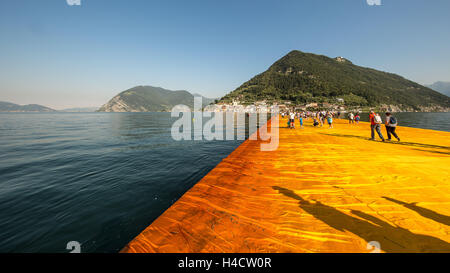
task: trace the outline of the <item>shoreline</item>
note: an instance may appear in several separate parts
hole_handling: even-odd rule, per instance
[[[131,112],[117,112],[97,111],[84,112],[74,111],[68,111],[57,110],[53,111],[0,111],[0,113],[171,113],[171,111],[161,111],[145,112],[141,111]],[[392,113],[450,113],[450,111],[396,111],[392,111]],[[359,112],[355,110],[356,111],[341,111],[341,113],[355,112]],[[365,113],[368,111],[360,111],[360,113]],[[226,111],[222,111],[222,113],[226,113]],[[378,111],[377,109],[377,112],[384,112],[382,111]]]
[[[156,114],[171,113],[169,112],[64,112],[60,111],[62,112],[0,112],[0,114],[5,114],[3,115],[9,114],[13,115],[18,114],[44,114],[42,115],[49,114],[53,115],[56,114],[75,114],[79,115],[86,114],[119,114],[117,115],[126,114],[136,114],[141,115],[152,114]],[[418,127],[421,125],[408,124],[407,125],[403,125],[400,127],[412,128],[426,130],[431,130],[445,132],[450,132],[450,128],[446,130],[442,129],[440,130],[436,128],[431,128],[433,127],[438,127],[436,126],[429,126],[430,128]],[[450,113],[450,112],[400,112],[400,114],[439,114]],[[341,114],[342,118],[339,119],[342,120],[346,120],[348,119],[344,118],[345,114]],[[366,113],[359,113],[362,114],[368,114]]]

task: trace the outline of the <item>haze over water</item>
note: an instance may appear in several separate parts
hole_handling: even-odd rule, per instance
[[[172,141],[170,130],[174,119],[167,113],[71,113],[15,114],[0,113],[0,234],[0,252],[69,252],[65,245],[70,241],[81,242],[81,252],[117,252],[162,213],[166,209],[237,147],[243,141]],[[398,113],[399,125],[450,131],[450,113]]]

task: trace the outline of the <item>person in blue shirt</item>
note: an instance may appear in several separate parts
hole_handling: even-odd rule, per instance
[[[333,129],[333,118],[331,114],[331,113],[328,112],[327,115],[327,121],[329,125],[330,130],[332,127]]]
[[[393,135],[399,142],[400,140],[400,139],[396,133],[396,128],[398,124],[398,122],[396,118],[392,116],[393,115],[389,112],[387,112],[386,115],[386,123],[385,123],[388,139],[388,141],[391,141],[391,135]]]

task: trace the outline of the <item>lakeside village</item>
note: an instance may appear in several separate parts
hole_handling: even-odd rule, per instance
[[[211,104],[204,107],[204,112],[233,112],[242,113],[240,112],[249,113],[264,113],[273,112],[276,110],[281,113],[286,113],[293,112],[300,113],[298,112],[309,113],[320,112],[341,113],[343,114],[352,112],[357,113],[368,112],[370,108],[354,107],[352,108],[344,106],[344,99],[336,99],[340,104],[322,103],[311,103],[300,105],[295,104],[289,101],[283,102],[268,103],[265,101],[260,101],[253,104],[243,104],[238,101],[234,101],[231,103],[221,103]]]

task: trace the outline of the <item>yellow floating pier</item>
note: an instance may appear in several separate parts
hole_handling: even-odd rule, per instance
[[[335,120],[335,129],[313,128],[308,121],[303,129],[280,128],[279,148],[272,152],[260,152],[260,142],[247,140],[225,159],[122,250],[122,252],[215,252],[236,252],[240,253],[267,252],[273,253],[284,252],[372,252],[369,242],[378,242],[382,252],[450,252],[450,133],[429,130],[400,127],[396,130],[403,142],[386,143],[370,141],[370,128],[368,122],[350,126],[345,120]],[[286,127],[287,120],[280,120],[280,127]]]

